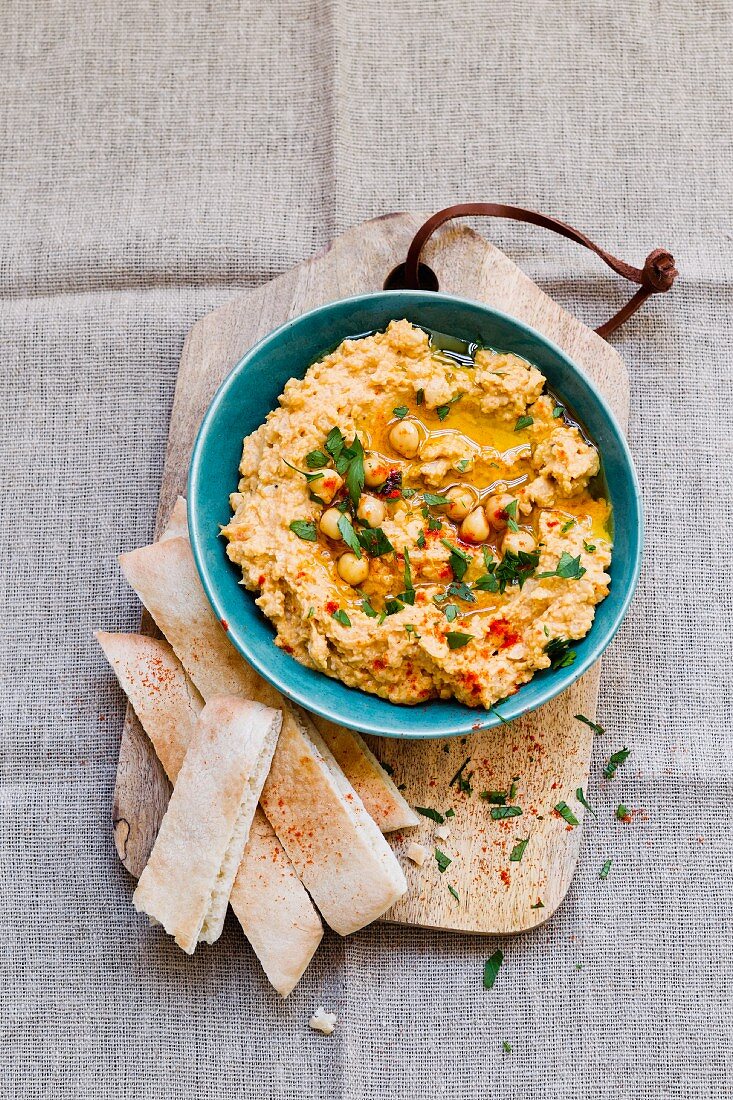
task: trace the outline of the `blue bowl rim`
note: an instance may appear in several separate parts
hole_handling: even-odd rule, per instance
[[[228,635],[235,647],[260,675],[288,698],[308,710],[337,724],[373,735],[406,740],[424,740],[468,735],[506,724],[538,709],[569,688],[598,661],[615,637],[626,615],[639,581],[644,547],[644,524],[642,496],[632,456],[625,436],[598,387],[558,344],[523,321],[482,302],[440,292],[413,290],[384,290],[334,300],[289,319],[262,337],[236,362],[217,389],[201,421],[192,450],[187,485],[189,537],[197,570],[206,595],[220,621],[231,617],[218,597],[215,583],[207,572],[200,544],[205,536],[198,523],[197,476],[207,432],[230,388],[248,362],[270,343],[278,340],[291,328],[327,312],[337,305],[365,305],[392,295],[430,301],[438,299],[479,309],[520,330],[525,334],[548,347],[578,375],[595,397],[605,416],[625,461],[633,490],[634,519],[638,545],[631,579],[612,625],[582,659],[576,661],[566,670],[566,674],[547,681],[547,689],[541,701],[512,711],[512,701],[521,699],[521,691],[501,705],[502,713],[465,707],[466,718],[437,733],[419,732],[413,734],[369,720],[357,720],[313,699],[310,695],[277,678],[257,653],[245,644],[235,624],[229,623]],[[392,708],[402,714],[418,709],[394,704],[371,693],[362,693],[375,702],[381,703],[387,712]],[[432,700],[419,706],[422,712],[438,701]],[[586,638],[592,638],[594,623]]]

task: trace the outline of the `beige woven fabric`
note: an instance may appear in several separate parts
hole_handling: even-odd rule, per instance
[[[727,1093],[731,1071],[731,666],[731,342],[733,233],[731,211],[731,5],[725,0],[502,0],[371,0],[262,0],[258,3],[8,0],[2,5],[0,299],[3,458],[0,467],[1,700],[4,719],[0,769],[2,1094],[26,1098],[217,1098],[377,1100],[500,1096],[516,1100],[707,1100]],[[366,217],[404,207],[435,208],[464,198],[518,202],[564,217],[624,258],[639,263],[655,245],[673,249],[682,277],[669,298],[653,302],[614,339],[632,373],[631,443],[639,465],[648,518],[647,567],[632,611],[605,663],[600,717],[609,732],[598,742],[589,795],[600,816],[585,829],[581,864],[570,896],[555,920],[534,935],[503,943],[505,962],[493,992],[481,989],[481,966],[495,942],[379,926],[343,942],[331,936],[292,998],[279,1003],[233,923],[220,943],[187,959],[132,912],[130,882],[115,859],[109,815],[124,701],[91,637],[92,628],[136,628],[139,604],[121,580],[114,556],[151,536],[178,355],[190,323],[241,287],[259,284],[324,245],[332,235]],[[629,293],[593,258],[537,230],[484,224],[483,228],[550,292],[589,320],[604,319]],[[601,782],[602,758],[626,743],[633,754],[612,785]],[[306,1024],[318,1003],[339,1014],[339,1029],[326,1040]],[[612,820],[619,801],[646,810],[628,827]],[[597,871],[612,856],[612,874],[600,883]]]

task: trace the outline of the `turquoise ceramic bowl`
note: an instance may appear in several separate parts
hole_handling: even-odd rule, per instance
[[[598,606],[593,627],[585,639],[573,645],[578,657],[568,668],[541,672],[498,709],[504,720],[512,720],[541,706],[577,680],[601,655],[614,636],[628,608],[638,580],[642,549],[642,505],[633,463],[622,433],[597,389],[559,347],[522,322],[481,304],[433,292],[387,291],[334,302],[291,320],[264,338],[240,360],[218,390],[202,422],[193,450],[188,487],[190,535],[198,571],[217,617],[227,621],[230,640],[263,677],[303,707],[342,725],[375,734],[413,739],[469,734],[475,729],[496,726],[501,720],[495,712],[473,709],[453,701],[435,701],[411,707],[393,704],[306,668],[273,644],[274,631],[254,603],[254,596],[239,584],[239,571],[228,561],[218,527],[229,521],[228,493],[236,487],[243,438],[262,423],[291,376],[301,377],[312,363],[333,349],[345,338],[384,328],[391,320],[405,318],[419,325],[525,357],[542,369],[552,390],[575,412],[599,448],[615,516],[615,541],[609,596]]]

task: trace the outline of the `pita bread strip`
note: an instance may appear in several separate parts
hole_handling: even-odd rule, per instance
[[[293,989],[309,964],[323,935],[323,926],[313,904],[268,821],[258,807],[255,813],[249,836],[230,896],[230,903],[269,980],[280,995],[286,997]],[[97,632],[96,636],[153,745],[170,780],[174,784],[193,734],[203,701],[167,642],[146,636]]]
[[[169,779],[174,783],[194,733],[197,721],[204,704],[199,693],[186,675],[182,665],[166,641],[139,634],[115,634],[98,631],[95,635],[119,682],[129,699],[160,760]]]
[[[276,743],[281,721],[280,713],[236,697],[221,697],[211,700],[200,714],[193,738],[183,762],[153,849],[133,896],[134,906],[161,923],[185,951],[192,954],[199,939],[212,942],[220,932],[223,917],[261,788]]]
[[[367,811],[384,833],[420,825],[420,820],[360,735],[335,724],[319,716],[314,716],[313,720],[320,734],[341,768],[362,800]]]
[[[179,537],[188,537],[187,508],[187,504],[185,498],[178,496],[170,515],[167,523],[158,541],[163,541],[170,538]]]
[[[270,982],[282,997],[288,996],[308,966],[323,936],[323,925],[307,892],[294,871],[292,864],[262,810],[258,808],[255,813],[244,857],[239,866],[230,897],[230,903]]]
[[[270,706],[283,706],[280,695],[254,672],[230,642],[208,603],[196,571],[188,540],[171,536],[165,539],[166,554],[153,554],[153,547],[145,547],[119,557],[123,572],[180,658],[184,666],[204,698],[219,693],[240,693],[249,698],[256,698]],[[419,820],[359,735],[319,718],[315,720],[326,740],[333,736],[338,750],[334,755],[380,829],[385,832],[418,824]],[[181,591],[170,593],[163,574],[168,567],[181,577]],[[165,585],[166,599],[161,599],[156,593],[159,585]],[[179,498],[184,512],[186,502]]]
[[[197,575],[190,545],[186,539],[171,539],[120,556],[123,572],[171,645],[205,700],[215,693],[234,692],[283,709],[283,730],[267,786],[271,797],[262,806],[296,870],[327,923],[344,935],[376,919],[406,891],[406,879],[393,853],[310,720],[297,711],[251,669],[233,647],[211,609]],[[308,854],[296,840],[304,825],[317,838]],[[295,796],[284,814],[277,803],[287,803],[293,791]],[[282,766],[276,767],[284,743]],[[282,797],[276,788],[283,784]]]

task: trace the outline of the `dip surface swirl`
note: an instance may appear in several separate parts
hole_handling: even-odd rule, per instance
[[[539,369],[518,356],[480,348],[470,358],[437,348],[428,333],[402,319],[391,323],[385,332],[349,340],[287,384],[278,406],[244,442],[238,489],[229,497],[234,516],[223,530],[229,558],[241,568],[244,583],[276,630],[275,643],[303,664],[352,686],[404,705],[453,697],[468,705],[489,708],[512,694],[538,671],[572,662],[571,642],[587,635],[597,605],[608,593],[611,554],[610,509],[599,485],[599,452],[546,387]]]

